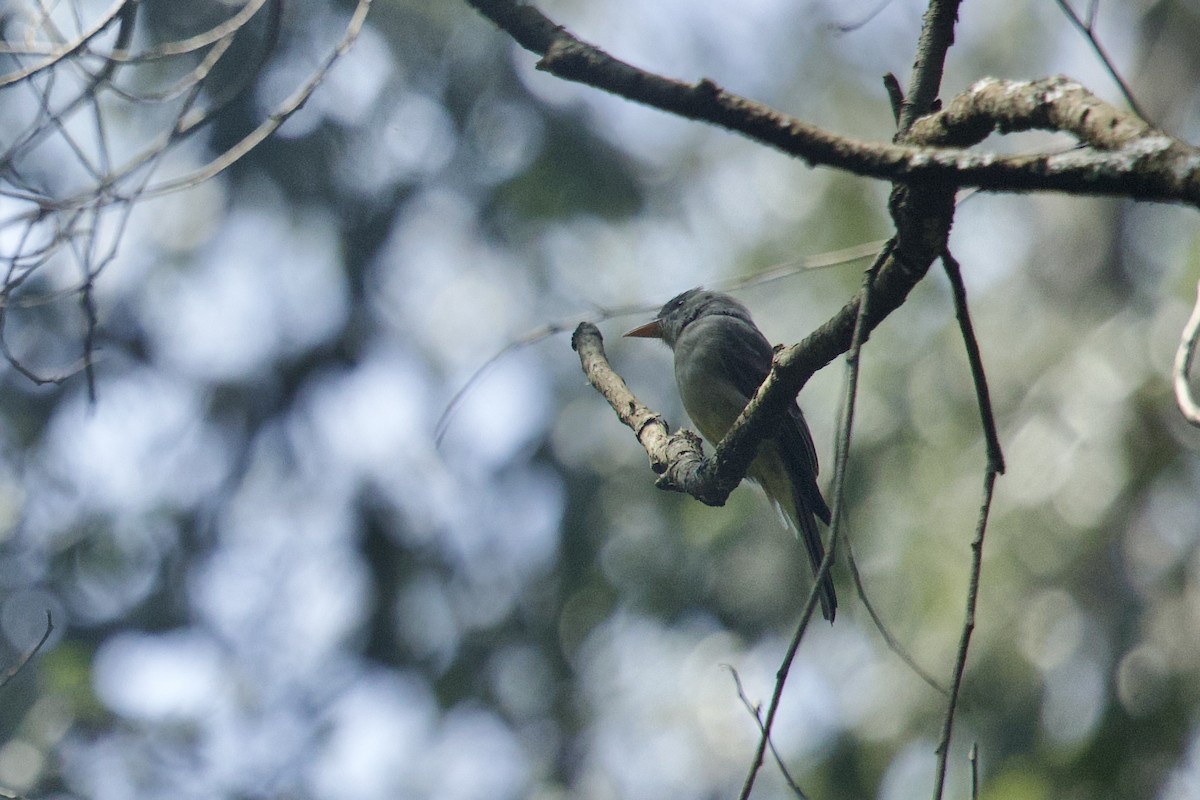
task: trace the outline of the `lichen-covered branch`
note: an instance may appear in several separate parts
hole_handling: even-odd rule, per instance
[[[1055,191],[1200,205],[1200,150],[1147,126],[1134,115],[1110,106],[1063,77],[1030,82],[988,79],[949,101],[946,110],[915,121],[904,143],[874,142],[838,135],[722,89],[707,78],[691,84],[651,73],[619,60],[558,26],[534,7],[509,0],[468,0],[470,4],[510,34],[519,44],[542,57],[537,67],[561,78],[589,85],[680,116],[708,122],[744,135],[814,164],[843,169],[860,175],[904,183],[927,182],[1000,191]],[[1034,129],[1062,130],[1080,136],[1085,148],[1064,153],[1006,155],[962,149],[981,140],[979,132]],[[1101,120],[1116,121],[1116,133],[1103,134]]]

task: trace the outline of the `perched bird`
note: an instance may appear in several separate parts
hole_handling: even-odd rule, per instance
[[[654,320],[630,331],[624,336],[662,339],[673,350],[675,379],[685,409],[704,437],[714,445],[721,441],[768,374],[774,350],[742,303],[723,293],[692,288],[667,302]],[[810,432],[798,405],[793,402],[776,435],[760,444],[759,451],[748,471],[748,477],[760,484],[788,524],[805,545],[815,575],[825,553],[816,518],[830,524],[830,511],[816,482],[818,460]],[[823,616],[832,623],[837,604],[833,583],[828,573],[821,585],[819,596]]]

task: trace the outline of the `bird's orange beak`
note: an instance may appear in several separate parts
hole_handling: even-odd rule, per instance
[[[662,332],[660,324],[658,320],[653,320],[649,322],[633,329],[624,334],[625,337],[656,338],[662,338]]]

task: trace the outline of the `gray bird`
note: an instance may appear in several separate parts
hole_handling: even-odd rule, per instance
[[[691,289],[667,302],[653,321],[629,331],[625,336],[662,339],[673,350],[675,378],[685,409],[704,437],[714,445],[721,441],[768,374],[772,361],[773,347],[755,325],[747,308],[734,298],[719,292]],[[758,454],[748,470],[748,477],[759,483],[806,548],[815,575],[824,557],[824,546],[815,519],[830,523],[830,511],[816,482],[818,460],[810,432],[798,405],[794,401],[775,436],[761,443]],[[837,604],[833,583],[828,574],[821,585],[819,597],[823,616],[832,623]]]

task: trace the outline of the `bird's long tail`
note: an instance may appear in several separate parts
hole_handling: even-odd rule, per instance
[[[803,493],[798,481],[788,476],[785,480],[786,470],[760,469],[757,462],[751,468],[751,475],[763,488],[778,510],[785,523],[803,543],[808,554],[814,576],[818,573],[825,556],[825,550],[817,522],[817,516],[828,523],[828,510],[822,501],[819,508],[812,508],[812,502]],[[822,613],[825,619],[832,622],[836,613],[837,599],[831,574],[827,572],[819,587],[819,599]]]
[[[800,492],[793,492],[793,506],[795,510],[795,518],[792,523],[799,537],[803,542],[808,553],[814,576],[818,574],[825,555],[825,551],[814,513],[804,502],[802,498],[796,496]],[[822,613],[825,619],[832,622],[836,612],[837,600],[831,573],[827,572],[820,584],[819,597]]]

